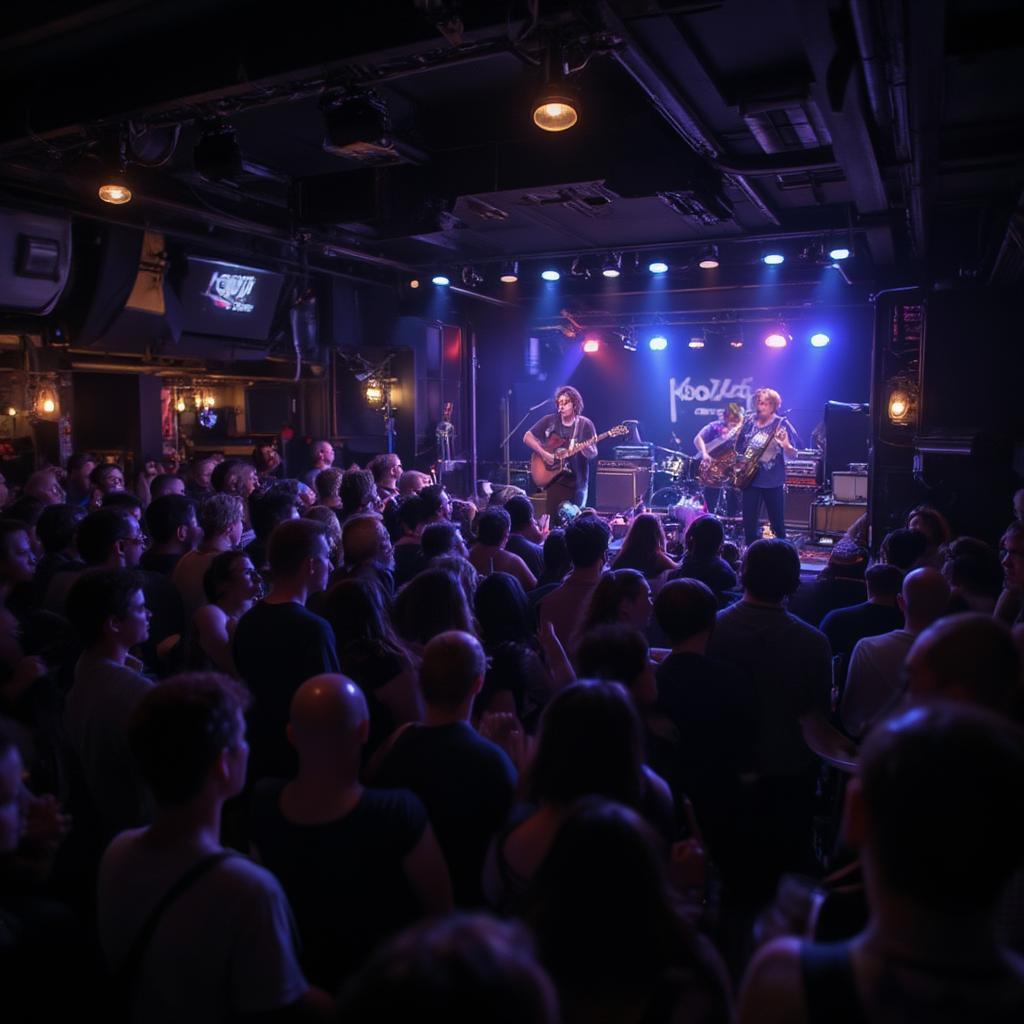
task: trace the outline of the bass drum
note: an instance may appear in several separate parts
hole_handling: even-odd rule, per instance
[[[675,506],[686,497],[686,492],[681,486],[675,485],[670,485],[661,487],[655,490],[651,497],[650,506],[653,509],[667,510]]]

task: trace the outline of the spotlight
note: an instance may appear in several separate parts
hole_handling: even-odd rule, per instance
[[[106,203],[114,205],[122,205],[130,202],[132,198],[132,192],[122,171],[112,175],[108,175],[106,179],[98,188],[97,193],[99,198]]]
[[[17,409],[13,406],[9,406],[7,409],[7,415],[12,418],[17,416]]]
[[[667,338],[662,335],[654,335],[649,340],[649,348],[653,351],[662,351],[666,349],[668,344]]]
[[[695,336],[690,338],[688,345],[692,349],[703,349],[705,346],[705,342],[704,338]]]
[[[660,260],[656,260],[649,263],[648,268],[649,272],[653,274],[658,275],[666,273],[669,268],[666,262]]]
[[[622,344],[624,351],[634,352],[637,351],[638,346],[633,328],[626,328],[621,332]]]
[[[698,265],[702,269],[716,269],[720,266],[719,251],[717,245],[708,245],[702,249]]]
[[[483,276],[474,268],[470,266],[464,266],[461,272],[461,279],[464,286],[468,288],[478,288],[483,282]]]
[[[518,267],[518,261],[506,261],[503,265],[500,280],[503,283],[510,284],[517,283],[519,274]]]
[[[584,353],[589,354],[593,354],[598,352],[600,348],[600,341],[595,337],[588,337],[584,342],[582,348]]]
[[[450,285],[450,278],[443,274],[438,274],[432,277],[432,284],[439,286],[446,286]]]
[[[372,379],[367,382],[364,392],[365,399],[369,405],[379,405],[383,399],[383,390],[380,384],[375,380]]]
[[[412,289],[418,289],[420,286],[420,281],[415,278],[409,281],[409,287]]]
[[[787,337],[780,331],[776,330],[765,337],[764,342],[765,346],[770,348],[777,349],[785,348],[788,343]]]
[[[850,254],[850,248],[843,246],[839,246],[829,250],[829,257],[835,261],[840,261],[849,258]]]
[[[825,333],[819,332],[812,335],[810,339],[810,344],[816,348],[822,348],[827,346],[830,342],[830,337]]]
[[[579,102],[571,90],[560,80],[548,86],[534,104],[532,112],[532,118],[535,125],[544,131],[556,133],[570,129],[577,123],[579,116]]]
[[[739,338],[730,340],[730,346],[735,349],[739,349],[743,348],[743,341]]]
[[[784,263],[785,257],[782,253],[775,251],[768,251],[762,257],[762,261],[769,266],[775,266]]]
[[[184,413],[187,407],[185,401],[183,397],[179,396],[176,401],[175,408],[178,413]]]
[[[916,418],[917,402],[917,387],[912,381],[898,376],[889,382],[889,395],[887,405],[887,413],[890,421],[897,426],[912,426]]]
[[[621,254],[611,253],[604,260],[602,266],[602,275],[607,278],[619,278],[621,271]]]
[[[557,269],[546,269],[541,272],[542,279],[549,282],[555,282],[559,280],[561,275]]]

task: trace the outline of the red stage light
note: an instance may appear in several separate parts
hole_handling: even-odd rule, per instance
[[[593,354],[599,351],[600,343],[598,339],[594,338],[587,338],[583,344],[583,352],[587,354]]]

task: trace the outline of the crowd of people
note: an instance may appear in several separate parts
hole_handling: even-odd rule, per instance
[[[490,488],[463,502],[391,453],[343,470],[321,440],[302,479],[284,477],[276,450],[262,445],[249,460],[199,458],[187,467],[150,460],[129,493],[123,469],[80,454],[3,497],[0,536],[0,1002],[6,1019],[43,1020],[82,1006],[141,1021],[219,1020],[256,1015],[379,1023],[441,1013],[450,1021],[582,1023],[1024,1020],[1024,491],[999,545],[955,534],[939,509],[919,507],[871,553],[856,532],[838,542],[819,576],[803,580],[797,548],[782,538],[753,541],[739,558],[712,514],[689,524],[680,558],[670,553],[659,517],[638,513],[617,545],[606,520],[589,510],[554,530],[516,488]]]

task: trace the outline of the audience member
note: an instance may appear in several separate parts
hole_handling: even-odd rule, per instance
[[[809,869],[812,812],[818,762],[803,740],[801,717],[827,714],[831,687],[831,652],[826,638],[819,631],[785,611],[785,600],[799,585],[800,565],[796,548],[785,539],[757,540],[746,549],[741,572],[743,599],[718,613],[707,654],[738,669],[753,686],[755,733],[751,762],[757,775],[756,800],[760,878],[751,877],[751,884],[772,886],[781,869]]]
[[[558,1002],[549,978],[534,960],[528,935],[516,924],[501,922],[487,915],[457,914],[413,928],[382,948],[341,996],[341,1015],[348,1024],[387,1024],[419,1018],[444,1021],[448,1024],[479,1024],[485,1020],[497,1024],[559,1024]]]
[[[328,672],[338,672],[335,638],[329,623],[304,607],[309,597],[325,588],[329,565],[326,536],[319,524],[301,518],[280,524],[270,538],[269,562],[273,580],[269,594],[243,615],[236,626],[232,647],[234,665],[255,699],[250,717],[252,754],[250,769],[253,780],[269,777],[289,777],[295,770],[295,756],[284,735],[291,697],[306,679]]]
[[[618,554],[611,564],[613,570],[629,568],[638,571],[650,580],[677,569],[678,565],[666,552],[667,542],[663,526],[659,517],[650,513],[640,513],[634,517],[630,524]]]
[[[89,503],[92,493],[92,485],[90,479],[90,475],[97,464],[96,457],[89,453],[74,453],[69,458],[66,465],[66,502],[71,505],[84,507]]]
[[[451,873],[455,902],[464,908],[481,904],[481,871],[489,843],[509,812],[516,787],[516,770],[506,752],[476,733],[470,723],[473,700],[483,685],[486,663],[484,652],[476,638],[466,632],[451,631],[438,635],[426,645],[420,670],[420,685],[427,711],[422,725],[410,723],[395,735],[373,782],[379,786],[409,788],[424,802]]]
[[[646,630],[650,620],[653,604],[651,587],[643,573],[637,569],[625,568],[605,572],[594,589],[579,629],[579,636],[583,635],[596,626],[617,623],[622,623],[642,632]]]
[[[398,538],[393,547],[395,567],[395,586],[401,587],[426,567],[427,559],[421,545],[421,536],[426,522],[427,510],[425,502],[418,496],[411,496],[403,501],[397,511]]]
[[[385,502],[398,497],[398,482],[403,472],[400,457],[393,453],[376,455],[365,467],[372,473],[379,497]]]
[[[360,578],[367,579],[381,586],[389,600],[395,595],[394,575],[395,561],[391,539],[379,516],[371,513],[347,518],[342,525],[343,566],[332,579],[332,583],[342,578]]]
[[[39,470],[31,475],[26,482],[22,490],[23,496],[33,498],[39,501],[44,505],[63,504],[66,500],[66,496],[56,469],[50,468]]]
[[[943,560],[942,549],[952,540],[952,530],[947,519],[939,510],[927,505],[922,505],[913,509],[907,516],[907,528],[917,530],[925,534],[927,541],[927,546],[920,565],[941,569]]]
[[[515,577],[525,590],[534,589],[537,580],[522,558],[504,549],[510,535],[511,523],[509,513],[502,507],[488,507],[476,516],[477,542],[470,550],[469,559],[480,576],[485,576],[492,572],[503,572]]]
[[[147,571],[159,573],[169,577],[183,555],[195,549],[202,535],[197,519],[195,501],[179,494],[169,493],[155,497],[145,511],[146,529],[150,539],[149,548],[140,556],[139,567]]]
[[[858,776],[847,788],[846,839],[860,848],[870,912],[868,927],[850,942],[823,947],[796,939],[778,939],[761,950],[748,970],[740,997],[738,1024],[790,1024],[826,1020],[890,1021],[903,1020],[934,1024],[973,1019],[1006,1024],[1024,1017],[1024,967],[995,938],[995,913],[1007,881],[1024,859],[1024,734],[987,711],[940,702],[906,712],[877,726],[870,734],[861,753]]]
[[[950,586],[951,594],[949,612],[979,612],[989,615],[993,614],[1003,586],[1003,573],[998,554],[987,544],[973,537],[959,537],[945,546],[942,553],[943,557],[942,572]]]
[[[185,480],[176,474],[162,473],[153,478],[149,485],[150,499],[154,500],[165,495],[185,496]]]
[[[254,790],[251,820],[252,843],[261,861],[281,883],[295,914],[301,941],[301,963],[310,980],[332,991],[358,966],[377,945],[422,915],[443,914],[451,909],[451,890],[448,872],[423,805],[417,797],[405,789],[367,789],[359,781],[362,754],[369,730],[369,713],[361,691],[353,682],[341,675],[320,675],[305,682],[292,697],[288,737],[298,754],[299,770],[292,780],[267,779]]]
[[[429,563],[432,559],[451,555],[455,555],[465,559],[468,555],[468,549],[457,526],[450,522],[434,522],[424,526],[420,539],[420,544],[424,559]]]
[[[923,568],[907,573],[897,603],[904,615],[905,625],[888,633],[860,640],[853,649],[840,709],[840,718],[844,729],[853,737],[863,736],[872,723],[889,709],[901,690],[903,663],[915,637],[944,614],[949,602],[949,587],[939,571],[931,568]]]
[[[995,609],[995,616],[1010,625],[1024,624],[1024,521],[1014,520],[1009,525],[1000,541],[1000,556],[1004,577],[1004,584]]]
[[[522,559],[534,577],[539,579],[544,569],[543,546],[543,533],[535,518],[533,503],[524,495],[513,495],[503,505],[510,518],[510,532],[506,545],[506,550]]]
[[[579,800],[568,812],[526,895],[526,918],[535,936],[539,958],[558,989],[563,1024],[589,1024],[597,1020],[659,1020],[727,1024],[732,1019],[728,977],[724,965],[710,942],[699,935],[681,911],[679,900],[670,885],[664,858],[650,826],[632,809],[595,796]]]
[[[128,749],[128,725],[133,710],[153,685],[141,672],[142,664],[129,651],[148,637],[149,619],[139,575],[123,569],[91,569],[79,574],[68,594],[67,615],[78,634],[84,651],[75,665],[74,681],[67,696],[64,727],[82,775],[89,803],[83,814],[82,806],[73,806],[73,812],[91,824],[98,840],[108,839],[122,829],[139,825],[149,819],[149,806]]]
[[[279,884],[269,872],[219,844],[223,802],[241,792],[246,776],[245,708],[249,697],[239,685],[219,675],[198,673],[169,679],[141,701],[131,724],[131,746],[157,807],[153,825],[119,835],[104,855],[99,877],[98,922],[100,941],[106,961],[130,1004],[129,1015],[134,1021],[212,1021],[290,1010],[326,1020],[332,1008],[329,998],[308,986],[299,966],[291,934],[291,913]]]
[[[261,575],[244,551],[230,550],[216,555],[205,573],[203,583],[207,603],[196,611],[191,622],[186,655],[189,670],[214,670],[233,676],[237,675],[232,650],[234,632],[240,619],[262,594]]]
[[[265,577],[269,577],[269,566],[267,554],[268,543],[273,532],[279,524],[300,517],[295,500],[290,494],[274,489],[253,496],[249,501],[250,520],[254,533],[254,539],[243,547],[254,565]]]
[[[213,559],[219,553],[238,547],[242,538],[244,512],[242,499],[236,496],[221,493],[212,496],[200,505],[199,522],[204,536],[198,547],[183,554],[177,563],[170,578],[181,594],[186,620],[190,622],[195,613],[206,601],[203,585],[203,578]]]
[[[877,562],[865,570],[867,602],[832,610],[822,619],[820,629],[829,640],[833,655],[849,656],[858,640],[899,629],[903,624],[903,615],[897,603],[904,576],[903,572],[895,566]]]
[[[539,622],[543,628],[550,623],[562,646],[568,650],[573,642],[591,599],[604,571],[605,557],[610,539],[610,529],[605,521],[594,515],[580,515],[565,529],[565,544],[573,569],[559,585],[539,602]]]
[[[378,497],[372,474],[368,470],[350,469],[343,474],[339,490],[341,505],[338,515],[343,524],[347,518],[370,513],[378,514]]]
[[[319,472],[315,478],[314,485],[318,503],[334,510],[339,510],[343,507],[340,495],[340,490],[344,474],[342,470],[332,467]]]
[[[313,446],[310,454],[312,461],[312,466],[304,475],[302,479],[309,487],[314,487],[316,478],[320,472],[333,466],[335,457],[335,452],[332,444],[327,440],[319,440]]]
[[[684,535],[685,552],[679,568],[669,574],[668,580],[687,578],[699,580],[709,587],[715,595],[720,607],[725,605],[729,599],[725,595],[737,589],[737,577],[732,568],[721,556],[724,539],[724,530],[719,519],[711,514],[699,517],[689,524]]]
[[[802,582],[796,591],[787,602],[787,611],[813,626],[819,627],[825,615],[833,610],[862,603],[866,597],[865,573],[868,563],[868,551],[841,539],[832,549],[825,567],[813,582]]]
[[[452,630],[470,633],[474,632],[472,616],[465,592],[459,580],[452,572],[439,568],[430,568],[417,575],[400,592],[394,604],[392,619],[396,632],[413,651],[419,653],[435,636]]]
[[[894,565],[906,573],[923,565],[928,546],[928,537],[920,530],[898,529],[892,531],[884,537],[879,549],[878,562]]]
[[[36,534],[44,552],[37,565],[33,581],[34,605],[41,605],[50,582],[57,573],[65,571],[78,572],[85,566],[78,556],[75,539],[78,526],[86,514],[85,509],[68,504],[47,506],[42,511],[36,525]]]

